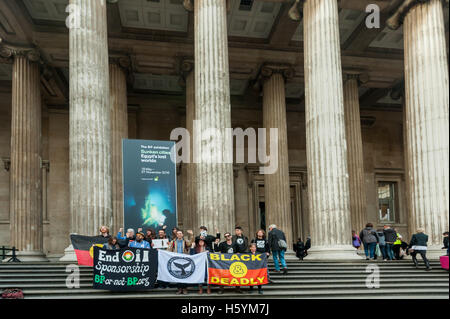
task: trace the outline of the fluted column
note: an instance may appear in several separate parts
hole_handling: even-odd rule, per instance
[[[111,227],[114,233],[118,231],[120,227],[124,227],[123,214],[123,192],[122,169],[122,139],[128,138],[128,123],[127,100],[127,94],[126,67],[128,67],[128,60],[124,58],[117,61],[112,60],[109,66],[110,88],[111,120],[111,157],[112,179],[112,209],[113,221]]]
[[[106,2],[102,0],[98,1],[84,0],[70,0],[70,4],[74,5],[74,15],[80,24],[70,28],[70,141],[70,166],[71,232],[86,235],[97,235],[101,225],[111,226],[112,222],[111,187],[111,165],[110,100],[106,8]]]
[[[41,181],[41,104],[40,82],[39,55],[36,50],[25,50],[3,47],[1,52],[2,56],[8,55],[13,58],[12,87],[11,152],[10,177],[10,189],[11,243],[18,251],[18,257],[22,262],[29,261],[47,261],[43,252],[43,223],[41,199],[42,186]]]
[[[404,1],[410,5],[401,7],[387,23],[393,28],[398,27],[403,20],[405,67],[405,85],[407,156],[409,185],[411,194],[410,198],[412,225],[424,228],[429,237],[429,255],[436,257],[442,254],[442,233],[448,230],[449,224],[449,170],[448,166],[449,158],[449,92],[448,63],[446,50],[445,31],[442,2],[437,0],[427,1]]]
[[[344,84],[344,108],[347,146],[348,169],[349,179],[350,205],[352,227],[357,233],[365,227],[364,226],[367,221],[366,202],[365,181],[364,174],[363,151],[360,114],[358,83],[358,74],[347,74],[347,78]]]
[[[196,192],[196,165],[193,161],[193,132],[195,116],[195,83],[194,64],[190,61],[183,61],[182,68],[184,82],[186,89],[186,128],[189,133],[191,138],[190,143],[190,158],[188,163],[183,163],[183,167],[182,171],[183,177],[183,183],[185,183],[185,189],[186,191],[183,197],[185,202],[183,214],[183,224],[185,229],[195,229],[202,225],[197,225]]]
[[[196,166],[197,211],[198,223],[206,226],[217,228],[222,232],[231,230],[234,226],[234,185],[231,147],[226,141],[226,135],[225,128],[231,128],[231,115],[229,77],[227,27],[226,0],[198,0],[194,2],[195,52],[195,117],[200,123],[199,131],[203,137],[196,136],[195,146],[201,146],[201,150],[194,148],[194,155],[199,162]],[[207,130],[212,128],[219,130],[217,134],[207,134]],[[227,156],[231,158],[231,163],[224,163]]]
[[[344,110],[339,33],[338,9],[337,0],[306,0],[304,4],[305,96],[306,139],[307,143],[308,190],[311,220],[311,232],[312,248],[307,258],[314,259],[360,259],[351,245],[351,219],[349,203],[349,192]]]
[[[278,153],[278,169],[272,174],[265,174],[264,178],[266,217],[266,225],[276,224],[278,228],[284,232],[288,243],[293,242],[292,219],[289,172],[288,149],[286,113],[285,88],[285,78],[292,76],[292,71],[289,67],[264,66],[262,70],[263,82],[263,126],[266,130],[266,149],[268,154]],[[273,150],[270,149],[270,129],[275,127],[278,131],[277,149]]]

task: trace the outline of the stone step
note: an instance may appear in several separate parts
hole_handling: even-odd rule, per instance
[[[346,279],[338,278],[325,279],[317,278],[319,279],[310,278],[296,279],[279,277],[278,279],[272,278],[273,283],[276,284],[311,284],[315,283],[319,284],[337,283],[341,284],[348,283],[365,283],[365,278]],[[33,277],[29,278],[22,278],[19,280],[16,278],[10,277],[12,278],[4,278],[0,280],[0,285],[6,286],[10,286],[13,284],[19,285],[28,284],[35,284],[60,283],[65,285],[66,277],[52,278],[37,278]],[[412,282],[417,283],[446,283],[445,277],[429,276],[423,277],[414,277],[414,279],[409,277],[401,278],[380,278],[380,283],[408,283]],[[92,276],[80,276],[80,283],[87,283],[92,284]]]
[[[343,289],[349,289],[353,288],[357,289],[362,288],[367,288],[365,282],[355,283],[342,283],[336,282],[314,283],[295,283],[289,282],[283,283],[279,282],[275,282],[264,287],[265,290],[292,289],[298,290],[319,289],[334,289],[338,290]],[[448,288],[450,283],[436,282],[413,282],[396,283],[379,283],[384,288],[412,288],[416,289],[431,288]],[[42,290],[50,288],[51,289],[59,289],[63,292],[68,289],[76,293],[78,289],[71,289],[67,288],[65,283],[36,283],[32,284],[28,283],[29,284],[18,284],[14,287],[22,289],[26,292],[29,292],[37,289]],[[92,292],[102,291],[93,289],[92,282],[86,282],[80,283],[80,289],[92,289]],[[0,284],[0,289],[10,288],[12,286],[3,284]],[[159,293],[163,292],[167,289],[155,289],[154,292]],[[177,290],[174,288],[166,288],[168,289]]]
[[[384,299],[389,299],[393,297],[400,298],[408,296],[418,298],[425,296],[433,297],[433,299],[448,299],[448,288],[436,288],[420,289],[402,288],[386,289],[382,288],[374,289],[368,289],[364,287],[360,289],[342,289],[337,292],[329,289],[315,289],[302,291],[294,290],[270,290],[264,289],[264,295],[252,294],[247,293],[241,294],[235,293],[233,288],[225,288],[225,295],[220,295],[214,292],[209,296],[215,298],[228,298],[232,299],[255,298],[261,299],[266,298],[318,298],[331,297],[350,298],[359,297],[372,298],[374,295]],[[96,290],[90,289],[76,289],[76,292],[69,293],[71,290],[67,289],[62,292],[59,290],[42,290],[24,291],[24,296],[26,299],[31,298],[50,298],[54,299],[65,298],[75,299],[80,298],[90,298],[94,299],[111,298],[129,299],[150,298],[177,298],[188,299],[207,298],[208,294],[198,295],[193,288],[188,295],[176,295],[172,292],[157,294],[151,291],[137,293],[133,292],[123,293],[99,291],[93,295]]]

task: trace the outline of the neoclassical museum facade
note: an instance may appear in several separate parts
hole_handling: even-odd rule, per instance
[[[262,163],[249,160],[247,143],[242,147],[246,154],[244,163],[177,163],[178,225],[185,230],[205,225],[222,233],[240,225],[249,238],[259,229],[275,223],[286,233],[289,242],[311,236],[313,246],[309,258],[359,259],[351,245],[351,229],[360,231],[368,221],[380,229],[385,224],[392,224],[407,242],[417,227],[424,227],[433,252],[440,253],[443,232],[449,227],[449,114],[448,45],[449,33],[448,0],[44,0],[0,0],[0,245],[15,246],[23,260],[57,260],[70,254],[69,233],[97,235],[101,225],[108,225],[115,234],[123,224],[123,201],[121,139],[169,140],[173,129],[183,127],[192,132],[194,119],[204,128],[277,128],[276,146],[267,151],[278,156],[278,168],[274,174],[261,174]],[[226,144],[214,138],[215,150],[223,150]],[[191,147],[207,142],[200,137],[193,137]]]

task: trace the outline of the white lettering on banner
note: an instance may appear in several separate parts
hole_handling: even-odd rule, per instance
[[[102,264],[102,263],[99,259],[99,262],[95,265],[95,269],[99,271],[100,271],[100,275],[104,275],[106,272],[113,273],[141,273],[142,277],[143,275],[144,277],[149,270],[151,268],[147,265],[122,265],[124,266],[118,265],[119,266],[112,265],[108,265]]]

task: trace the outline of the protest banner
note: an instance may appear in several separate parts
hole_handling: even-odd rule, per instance
[[[78,265],[93,266],[93,260],[94,254],[93,247],[96,246],[103,247],[104,244],[108,242],[108,238],[97,236],[86,236],[71,234],[70,236],[71,242],[77,257]]]
[[[107,290],[129,290],[127,291],[153,289],[156,281],[156,273],[158,266],[158,262],[157,251],[153,249],[129,248],[125,248],[118,250],[108,250],[98,247],[94,247],[93,288]]]
[[[158,250],[158,280],[160,281],[174,283],[197,284],[206,283],[207,252],[194,255],[190,255],[174,253],[163,250]]]
[[[208,275],[209,279],[208,283],[212,285],[233,286],[251,286],[268,284],[267,256],[264,254],[259,254],[255,255],[251,254],[232,254],[210,253],[208,255]]]
[[[152,239],[153,247],[151,247],[155,249],[168,248],[168,239]]]

